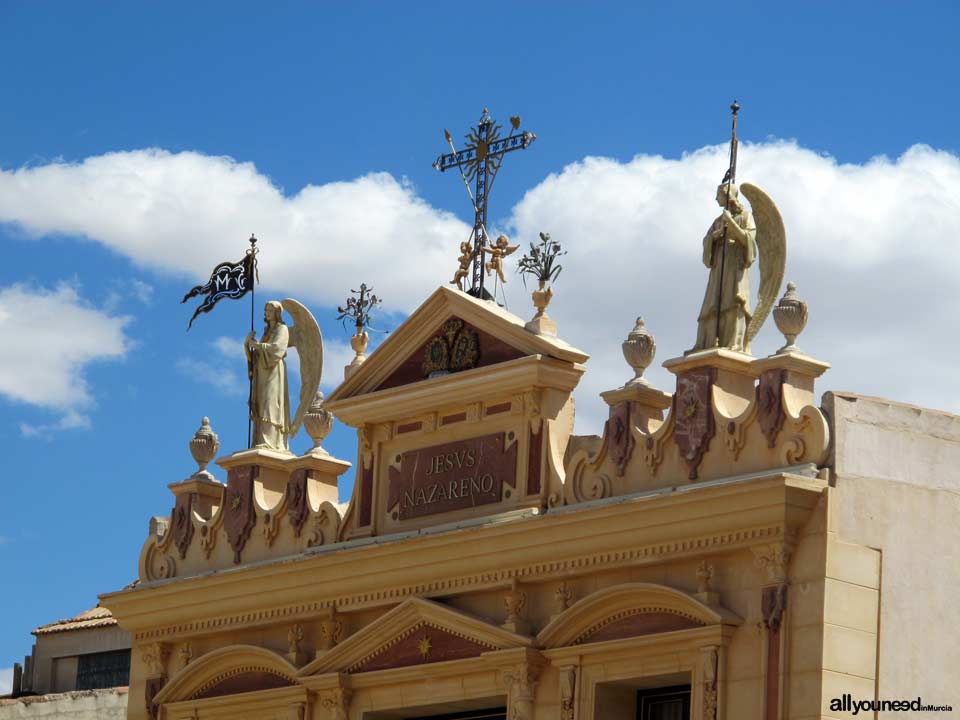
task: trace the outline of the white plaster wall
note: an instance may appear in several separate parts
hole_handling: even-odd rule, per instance
[[[0,702],[0,720],[34,719],[45,718],[61,720],[125,720],[126,716],[128,694],[126,688],[112,688],[110,689],[85,691],[39,696],[33,696]]]
[[[878,692],[879,699],[922,699],[933,704],[947,703],[960,710],[960,552],[960,417],[879,399],[829,392],[824,398],[824,408],[831,417],[834,434],[833,464],[838,502],[831,523],[840,539],[881,550]],[[903,713],[880,713],[879,717],[900,717]]]

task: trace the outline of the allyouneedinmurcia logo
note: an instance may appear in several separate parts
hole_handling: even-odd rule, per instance
[[[855,700],[849,692],[838,698],[832,698],[830,706],[830,711],[847,712],[855,716],[863,712],[892,711],[896,712],[919,711],[941,711],[952,712],[953,708],[949,705],[935,705],[927,704],[920,698],[909,700],[904,699],[896,700]]]

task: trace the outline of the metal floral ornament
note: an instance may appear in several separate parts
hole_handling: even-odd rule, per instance
[[[540,244],[531,243],[529,253],[524,254],[519,261],[517,269],[526,284],[527,275],[537,280],[541,289],[546,283],[555,281],[562,270],[562,266],[557,260],[561,255],[565,255],[566,251],[562,249],[560,243],[552,241],[549,233],[539,232]]]

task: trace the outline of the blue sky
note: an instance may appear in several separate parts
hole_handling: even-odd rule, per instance
[[[592,353],[593,380],[585,380],[577,431],[598,432],[603,414],[594,396],[625,371],[618,344],[643,312],[665,359],[690,346],[705,275],[698,258],[700,238],[713,213],[713,185],[722,178],[731,98],[741,101],[741,179],[764,183],[784,210],[799,289],[811,302],[810,352],[835,364],[821,387],[862,391],[959,411],[960,399],[947,358],[958,348],[943,329],[955,326],[960,187],[957,7],[950,3],[797,3],[773,13],[768,3],[641,4],[621,3],[269,3],[25,3],[1,2],[0,12],[0,315],[8,342],[0,367],[0,435],[5,459],[0,501],[0,669],[29,653],[31,628],[93,606],[97,595],[133,581],[149,517],[168,513],[173,501],[166,487],[194,471],[186,443],[207,414],[227,451],[245,442],[245,377],[234,347],[247,331],[249,304],[225,302],[185,333],[190,311],[178,299],[219,260],[240,255],[251,231],[262,239],[262,298],[294,295],[312,307],[327,340],[326,389],[334,385],[349,354],[333,306],[363,280],[384,294],[383,326],[394,327],[438,284],[448,281],[471,214],[460,180],[431,169],[448,127],[459,142],[486,104],[501,121],[518,112],[539,140],[528,150],[508,157],[491,198],[491,223],[525,242],[547,229],[571,250],[554,305],[561,335]],[[337,456],[354,461],[355,437],[340,424],[327,445]],[[510,310],[527,315],[530,304],[515,276],[507,287]],[[765,328],[768,352],[778,345],[773,328]],[[920,363],[912,374],[897,365],[909,359]]]

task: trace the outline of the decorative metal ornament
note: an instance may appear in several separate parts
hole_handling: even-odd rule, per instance
[[[439,334],[427,343],[424,353],[422,368],[424,375],[429,378],[441,376],[475,367],[479,357],[479,339],[476,332],[459,319],[451,319],[444,323]]]
[[[483,300],[493,298],[484,288],[483,259],[483,248],[489,241],[486,229],[488,198],[505,153],[527,148],[536,138],[536,134],[520,130],[521,119],[518,115],[510,118],[511,130],[507,138],[501,135],[502,126],[496,123],[485,107],[478,123],[466,136],[466,147],[459,151],[455,148],[450,132],[444,129],[444,136],[452,152],[438,156],[432,167],[441,172],[457,166],[474,208],[475,220],[471,238],[473,248],[472,261],[472,282],[468,293]],[[465,270],[464,263],[465,252],[461,251],[461,270]],[[472,181],[475,185],[475,192],[469,187]]]

